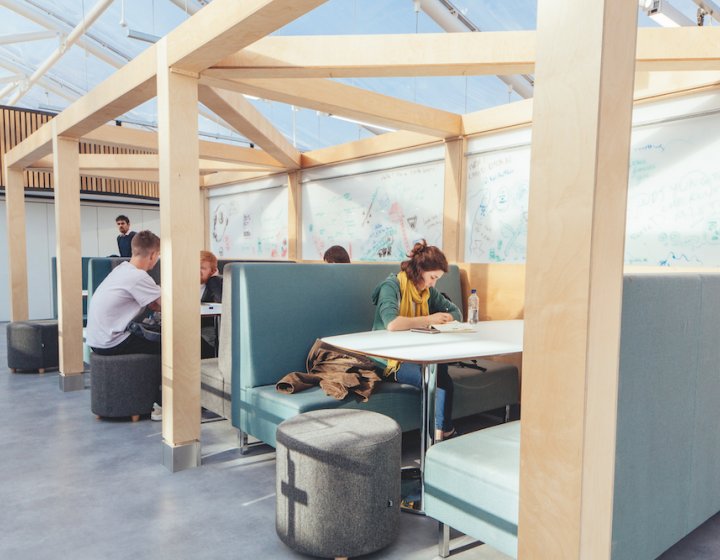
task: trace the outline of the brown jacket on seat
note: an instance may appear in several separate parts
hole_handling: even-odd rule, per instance
[[[377,368],[374,362],[365,356],[340,350],[317,339],[310,350],[306,363],[307,372],[292,372],[286,375],[276,383],[276,390],[285,393],[295,393],[319,385],[327,395],[340,400],[344,399],[350,391],[354,393],[364,402],[368,401],[376,383],[381,382],[381,378],[377,373]]]

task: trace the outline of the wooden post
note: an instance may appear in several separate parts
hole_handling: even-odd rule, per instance
[[[200,324],[198,287],[199,253],[203,245],[201,214],[198,210],[199,166],[197,76],[184,72],[175,72],[168,66],[167,43],[164,39],[158,42],[157,100],[158,112],[159,182],[161,230],[161,260],[163,332],[162,339],[163,442],[164,448],[163,461],[172,472],[200,465]]]
[[[460,244],[461,232],[464,228],[464,216],[461,211],[460,201],[464,182],[463,171],[464,167],[463,162],[466,143],[465,138],[445,141],[444,215],[443,224],[443,251],[450,262],[462,262],[464,255],[460,254],[462,245]]]
[[[539,0],[529,212],[524,354],[523,364],[519,542],[519,559],[552,558],[556,559],[611,558],[617,388],[625,222],[635,54],[637,5],[625,0],[599,0],[590,3]]]
[[[26,239],[26,232],[23,171],[5,166],[6,225],[7,230],[10,298],[11,321],[20,321],[29,319],[28,304],[27,244]]]
[[[301,172],[289,172],[288,177],[288,259],[300,261],[302,258],[302,220],[301,189],[300,178]]]
[[[55,201],[57,275],[59,351],[59,369],[62,377],[81,375],[84,370],[82,328],[82,276],[81,253],[79,146],[77,139],[56,136],[53,126],[53,174]],[[83,382],[65,384],[61,385],[68,390],[83,389]],[[61,381],[68,380],[61,377]]]

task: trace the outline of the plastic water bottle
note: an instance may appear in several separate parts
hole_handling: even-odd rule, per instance
[[[472,289],[470,295],[468,299],[468,321],[470,324],[474,324],[478,323],[479,319],[479,298],[477,294],[476,289]]]

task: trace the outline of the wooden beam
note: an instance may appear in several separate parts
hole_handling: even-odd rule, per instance
[[[162,310],[163,314],[162,358],[163,415],[162,432],[165,449],[186,448],[188,454],[196,455],[197,462],[191,461],[193,466],[199,466],[200,412],[200,318],[197,299],[187,295],[197,293],[199,252],[202,248],[202,223],[198,209],[199,148],[196,141],[198,130],[198,111],[197,80],[186,75],[169,71],[166,43],[162,39],[157,45],[159,50],[158,63],[158,119],[161,237]],[[174,471],[176,464],[164,455],[165,466]]]
[[[617,394],[625,225],[632,108],[637,5],[625,0],[599,0],[589,3],[539,0],[536,74],[531,162],[523,366],[519,514],[519,559],[554,558],[611,558]]]
[[[54,183],[57,271],[59,369],[61,374],[67,376],[80,375],[84,372],[83,353],[83,338],[82,295],[80,181],[78,162],[79,148],[77,139],[54,136],[53,143],[54,166],[53,175]]]
[[[6,225],[6,236],[8,248],[8,257],[10,316],[10,321],[22,321],[29,319],[28,302],[27,246],[26,239],[26,228],[24,190],[24,178],[22,170],[10,168],[6,162],[4,171],[5,183]]]
[[[442,33],[387,35],[314,36],[311,40],[303,36],[280,36],[266,37],[238,52],[224,58],[202,73],[206,76],[228,79],[376,77],[483,75],[533,73],[535,60],[535,31],[506,31],[475,33]]]
[[[291,260],[302,260],[302,187],[300,181],[301,177],[301,173],[296,171],[287,174],[288,182],[288,254],[287,258]]]
[[[80,172],[80,176],[94,177],[110,179],[118,179],[136,181],[155,183],[159,183],[159,175],[157,170],[151,171],[123,170],[103,170],[85,169]]]
[[[504,31],[502,32],[386,35],[315,36],[310,40],[303,36],[276,36],[263,38],[254,44],[221,60],[203,72],[204,76],[226,79],[380,77],[532,74],[535,66],[535,31]],[[637,52],[637,71],[676,70],[720,70],[720,27],[680,27],[676,28],[643,28],[638,31]]]
[[[720,71],[720,27],[695,27],[659,28],[644,28],[638,29],[636,56],[636,71]]]
[[[445,142],[445,158],[443,224],[443,251],[450,262],[461,262],[464,256],[461,252],[461,247],[459,243],[461,231],[464,227],[464,214],[461,210],[460,204],[462,189],[464,182],[464,156],[466,144],[466,140],[463,138]]]
[[[4,157],[4,161],[7,168],[22,170],[29,165],[52,152],[52,132],[51,121],[42,126],[29,136],[6,153]]]
[[[325,2],[326,0],[255,0],[215,0],[192,17],[186,20],[168,35],[168,66],[196,73],[210,66],[220,59],[247,46],[277,30]]]
[[[217,142],[199,140],[199,147],[200,157],[206,160],[222,161],[251,164],[258,166],[270,168],[283,168],[284,166],[268,154],[260,150],[247,147]],[[110,126],[102,126],[85,135],[82,139],[90,142],[127,148],[134,148],[157,152],[157,133],[124,127]]]
[[[260,147],[289,169],[296,169],[300,167],[300,153],[244,96],[239,93],[205,86],[201,86],[199,90],[199,97],[201,102],[238,132]]]
[[[202,176],[202,187],[207,189],[224,186],[231,184],[238,183],[243,181],[257,179],[277,174],[276,172],[258,171],[254,172],[219,172]]]
[[[469,135],[493,132],[502,129],[507,129],[516,126],[526,126],[532,124],[533,99],[526,99],[467,114],[462,116],[464,134]]]
[[[432,144],[437,144],[441,142],[438,138],[413,132],[396,131],[364,139],[325,148],[309,151],[302,154],[302,167],[304,168],[322,165],[327,165],[340,162],[394,152]]]
[[[245,80],[231,81],[202,77],[201,83],[208,86],[231,90],[260,97],[358,120],[372,124],[411,131],[443,138],[458,137],[462,131],[462,121],[460,115],[409,102],[329,80],[315,79],[275,80]]]

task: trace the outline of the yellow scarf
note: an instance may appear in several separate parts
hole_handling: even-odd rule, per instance
[[[419,291],[413,282],[409,280],[406,273],[403,271],[396,275],[399,282],[401,298],[399,316],[408,317],[429,316],[429,306],[428,304],[430,293],[428,288]],[[388,365],[384,372],[386,376],[396,373],[399,366],[400,362],[396,360],[388,360]]]

